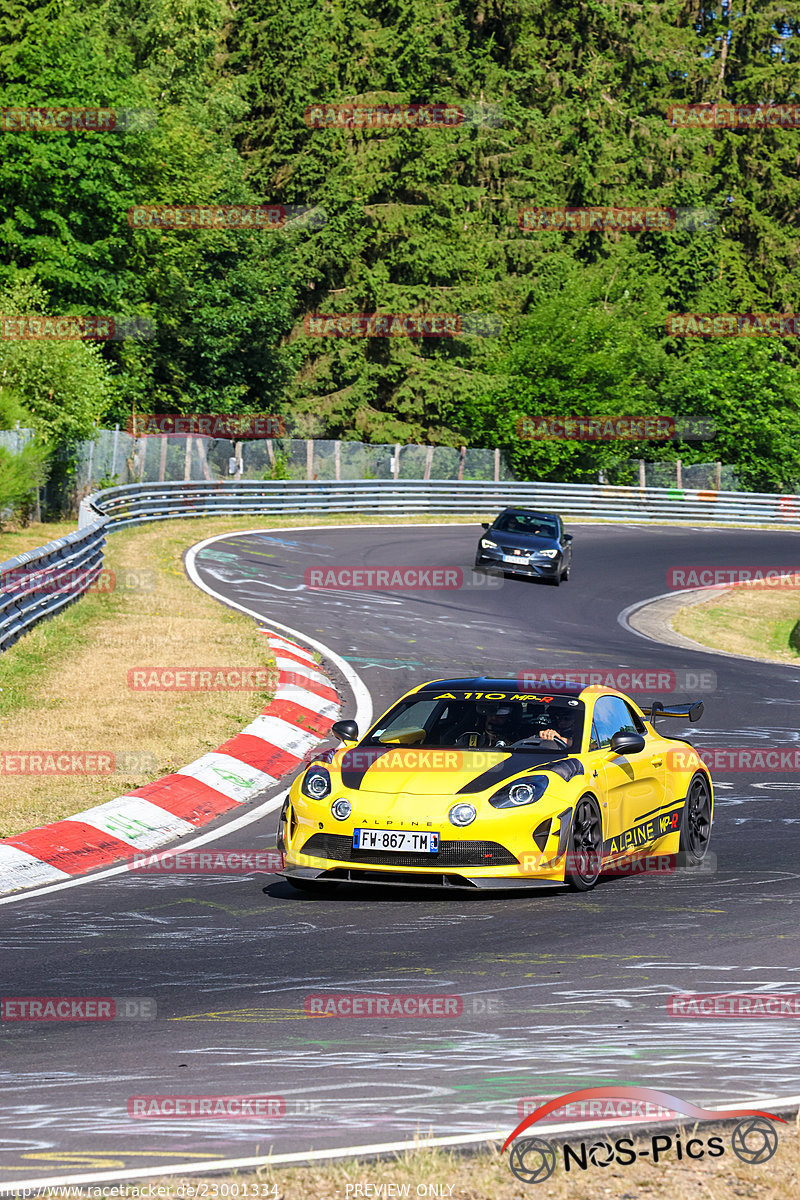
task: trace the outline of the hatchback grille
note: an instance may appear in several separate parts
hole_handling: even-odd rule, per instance
[[[417,867],[479,867],[501,865],[518,865],[518,859],[497,842],[478,840],[450,841],[440,840],[438,854],[415,854],[369,850],[355,850],[352,845],[352,838],[345,835],[316,833],[303,846],[302,852],[319,858],[355,863]]]

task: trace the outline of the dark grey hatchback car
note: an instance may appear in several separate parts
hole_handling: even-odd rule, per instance
[[[572,535],[565,532],[561,518],[556,514],[518,508],[505,508],[491,525],[484,523],[485,532],[480,540],[475,559],[476,570],[492,568],[515,574],[546,579],[555,586],[568,579],[572,560]]]

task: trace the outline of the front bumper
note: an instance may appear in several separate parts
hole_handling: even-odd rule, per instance
[[[545,888],[564,886],[564,877],[553,879],[527,875],[523,878],[516,876],[475,876],[454,872],[447,872],[412,870],[399,871],[383,870],[369,870],[361,868],[335,867],[322,870],[288,865],[280,874],[289,880],[295,879],[325,882],[344,882],[395,887],[432,888],[451,890],[493,890]]]
[[[534,559],[528,563],[522,562],[518,563],[506,561],[502,551],[479,549],[476,558],[475,566],[492,567],[504,572],[534,577],[553,578],[561,574],[564,568],[562,554],[553,559]]]
[[[518,857],[504,845],[484,838],[442,838],[436,855],[355,850],[352,846],[352,834],[306,830],[289,839],[282,874],[288,879],[372,883],[394,886],[481,889],[528,888],[563,886],[569,809],[549,824],[552,832],[545,868],[532,863],[543,855],[535,843],[530,842],[530,850]]]

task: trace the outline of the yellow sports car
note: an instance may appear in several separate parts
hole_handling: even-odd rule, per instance
[[[338,721],[331,730],[344,746],[321,753],[294,782],[279,818],[278,847],[284,854],[284,875],[295,887],[311,891],[345,881],[393,885],[480,888],[564,886],[583,891],[593,887],[602,873],[623,873],[649,861],[655,870],[700,863],[708,848],[713,816],[713,785],[706,766],[688,742],[662,736],[653,725],[658,714],[698,721],[703,703],[642,709],[620,692],[594,686],[560,690],[559,695],[524,691],[511,679],[461,678],[428,682],[409,691],[360,738],[354,721]]]

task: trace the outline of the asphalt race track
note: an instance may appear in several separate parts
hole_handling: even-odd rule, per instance
[[[77,1172],[167,1168],[172,1164],[406,1140],[418,1133],[444,1137],[515,1128],[518,1099],[608,1083],[644,1084],[702,1104],[800,1093],[798,1019],[679,1019],[667,1016],[667,997],[676,992],[800,991],[800,808],[796,773],[718,773],[713,872],[605,880],[588,895],[555,891],[465,894],[342,887],[325,899],[298,893],[276,876],[138,876],[131,873],[0,906],[0,949],[4,995],[153,997],[159,1014],[149,1022],[2,1024],[0,1182]],[[797,567],[798,535],[778,532],[576,525],[573,578],[559,588],[512,578],[477,581],[471,576],[478,526],[421,526],[235,534],[200,551],[196,564],[204,581],[224,597],[329,645],[358,671],[372,693],[376,714],[414,682],[447,675],[496,674],[551,668],[637,667],[716,673],[702,722],[690,735],[698,746],[797,748],[800,695],[797,670],[662,646],[627,632],[616,619],[627,605],[667,591],[667,570],[680,565]],[[305,1017],[304,996],[326,991],[440,993],[464,997],[466,1015],[453,1019]],[[302,585],[306,567],[343,566],[460,566],[466,583],[459,590],[408,592],[311,591]],[[126,1114],[129,1096],[172,1095],[279,1095],[285,1114],[268,1121],[135,1119]],[[276,815],[218,842],[238,849],[275,846]]]

